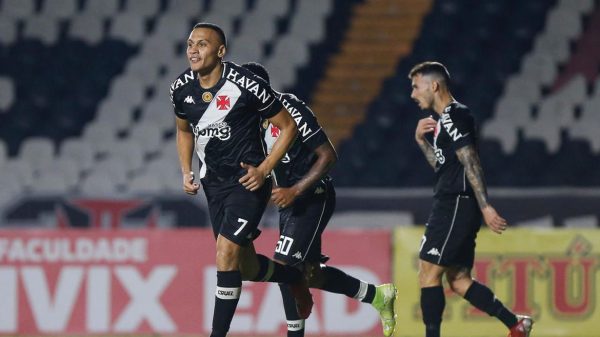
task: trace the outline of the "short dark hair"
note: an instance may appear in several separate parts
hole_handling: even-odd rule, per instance
[[[226,48],[227,46],[227,42],[225,34],[222,28],[215,24],[206,22],[199,22],[194,25],[193,29],[200,28],[206,28],[211,29],[217,33],[222,43]]]
[[[410,71],[408,77],[410,79],[419,74],[424,75],[436,75],[442,78],[446,85],[446,86],[450,86],[450,75],[446,67],[442,63],[433,61],[428,61],[417,64]]]
[[[265,80],[266,82],[270,84],[270,78],[267,70],[262,64],[255,62],[248,62],[243,64],[242,63],[242,67],[247,69],[251,71],[251,72]]]

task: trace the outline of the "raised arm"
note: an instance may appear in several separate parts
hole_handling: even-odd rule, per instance
[[[435,169],[437,161],[433,146],[429,143],[425,137],[425,134],[429,133],[434,131],[437,123],[431,116],[419,120],[417,125],[415,133],[415,139],[417,143],[421,150],[424,154],[428,163]]]
[[[183,189],[187,194],[196,195],[200,185],[194,182],[194,174],[192,170],[192,161],[194,146],[194,136],[187,120],[177,117],[176,118],[176,129],[177,127],[176,140],[177,148],[180,164],[183,180]]]
[[[499,234],[506,229],[507,224],[506,220],[499,215],[489,202],[487,193],[487,189],[479,157],[473,145],[466,145],[456,151],[457,157],[464,167],[467,178],[474,192],[475,197],[482,212],[486,225],[493,231]]]

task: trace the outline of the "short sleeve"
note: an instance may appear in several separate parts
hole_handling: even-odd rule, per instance
[[[173,106],[173,109],[176,116],[182,119],[187,119],[187,115],[185,114],[181,108],[181,106],[176,100],[174,96],[175,96],[174,90],[172,89],[170,89],[170,99]]]
[[[450,138],[453,149],[457,150],[465,146],[475,144],[475,129],[474,120],[467,109],[456,109],[449,113],[448,114],[447,119],[442,121],[443,126]]]
[[[306,104],[302,103],[297,105],[298,110],[301,112],[302,119],[299,120],[300,124],[297,125],[298,129],[298,135],[301,140],[306,146],[312,150],[314,150],[319,146],[328,140],[327,136],[325,132],[319,124],[314,114]]]
[[[314,151],[317,148],[328,141],[328,138],[324,130],[320,127],[318,129],[308,137],[304,139],[303,138],[303,143],[310,149]]]
[[[249,88],[249,93],[250,97],[255,109],[259,112],[261,118],[266,119],[270,118],[274,116],[281,110],[283,106],[277,98],[276,94],[269,85],[263,79],[256,75],[252,74],[252,79],[257,82],[257,85]]]

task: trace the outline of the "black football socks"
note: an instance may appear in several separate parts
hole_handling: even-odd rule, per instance
[[[242,279],[240,271],[217,271],[217,284],[215,296],[215,306],[213,316],[213,320],[211,337],[225,337],[228,331],[240,297],[242,283]]]
[[[421,288],[421,298],[420,303],[423,317],[422,318],[426,328],[426,337],[440,337],[440,329],[443,313],[445,306],[445,294],[442,286],[435,286],[433,287],[429,287]]]
[[[464,298],[477,308],[491,316],[496,317],[507,327],[510,328],[517,324],[518,320],[514,314],[504,306],[502,302],[497,299],[494,294],[489,288],[482,284],[474,281],[465,294]]]
[[[334,267],[326,266],[321,268],[324,278],[322,289],[328,292],[343,294],[349,297],[357,299],[365,303],[372,303],[375,295],[375,286],[355,278]]]
[[[298,314],[295,300],[287,284],[280,283],[279,285],[283,300],[284,307],[287,323],[287,337],[304,337],[304,324],[305,320],[301,319]]]

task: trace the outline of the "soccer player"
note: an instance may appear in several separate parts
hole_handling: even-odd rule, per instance
[[[298,131],[298,137],[281,161],[275,168],[273,174],[275,185],[272,191],[271,199],[280,209],[280,237],[275,249],[274,258],[279,262],[300,268],[304,271],[310,287],[341,294],[371,304],[380,314],[385,337],[392,335],[395,326],[394,305],[396,290],[393,284],[373,285],[357,279],[336,268],[323,264],[329,259],[321,253],[321,236],[331,217],[335,207],[335,190],[328,173],[337,160],[337,155],[330,141],[311,110],[305,103],[292,94],[275,92],[275,95],[295,120]],[[295,309],[294,299],[287,286],[280,284],[288,327],[287,337],[304,337],[304,319],[300,318]],[[261,127],[267,153],[272,153],[273,147],[281,136],[280,129],[268,120],[263,120]],[[269,83],[268,71],[260,64],[252,62],[242,65]]]
[[[530,317],[514,314],[503,305],[489,288],[473,279],[471,273],[474,261],[476,235],[479,230],[482,219],[494,233],[501,234],[507,227],[507,221],[499,215],[489,201],[483,173],[478,154],[476,129],[473,118],[468,108],[454,99],[449,88],[450,75],[443,64],[436,62],[424,62],[413,67],[408,76],[412,83],[411,98],[416,101],[422,110],[431,109],[437,114],[437,122],[432,116],[419,120],[415,133],[416,142],[424,154],[428,162],[436,172],[436,180],[433,205],[420,246],[419,265],[419,281],[421,289],[421,306],[427,337],[439,337],[443,311],[445,306],[445,298],[441,280],[444,274],[453,291],[464,298],[477,308],[499,319],[510,331],[508,337],[529,337],[533,322]],[[427,140],[425,135],[433,131],[433,147]]]
[[[241,259],[252,260],[260,267],[252,279],[258,281],[266,281],[292,284],[301,315],[307,316],[312,306],[312,299],[301,272],[295,268],[276,263],[263,255],[241,256],[253,250],[241,248],[251,246],[257,232],[257,226],[270,197],[271,185],[270,173],[283,156],[296,137],[297,131],[293,120],[283,107],[268,84],[249,71],[235,64],[222,61],[226,51],[226,37],[221,28],[211,23],[197,23],[187,39],[187,55],[190,67],[178,77],[171,86],[171,98],[176,116],[177,136],[177,147],[183,178],[183,188],[186,193],[195,195],[201,186],[196,182],[191,164],[194,148],[201,161],[199,176],[208,201],[209,212],[216,241],[217,285],[211,337],[226,337],[240,296],[242,281],[240,270]],[[268,156],[264,155],[258,126],[261,118],[267,119],[281,130],[281,135]]]

